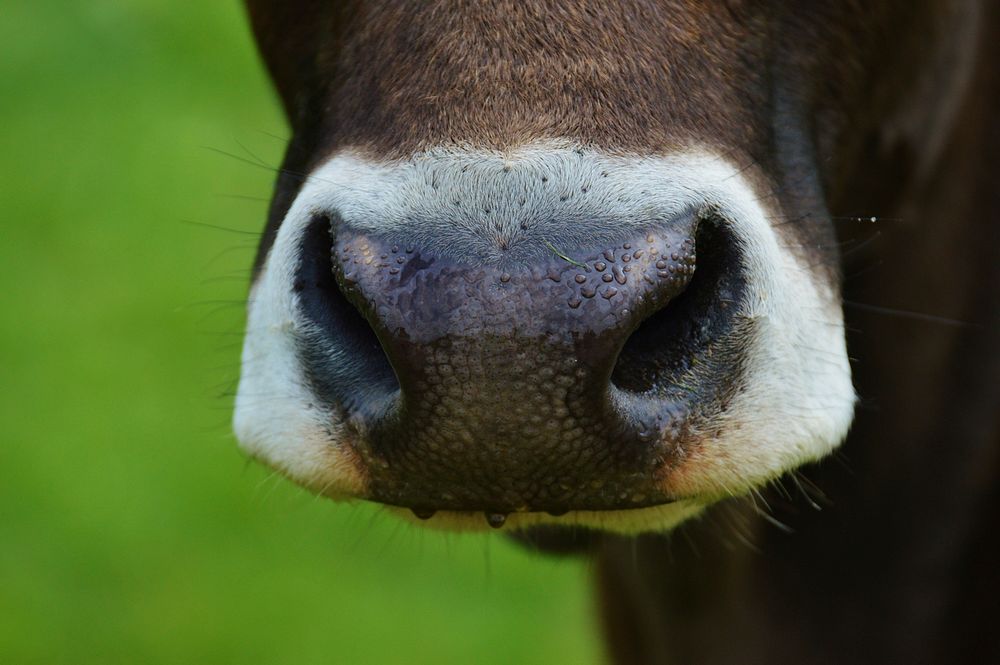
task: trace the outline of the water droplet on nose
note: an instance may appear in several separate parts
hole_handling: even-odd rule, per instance
[[[607,273],[602,276],[602,281],[607,282],[611,282],[613,279],[612,275]]]
[[[436,512],[436,511],[432,509],[416,508],[412,508],[411,511],[416,517],[422,520],[426,520],[432,517]]]
[[[585,283],[586,282],[586,278],[583,274],[580,274],[576,275],[574,279],[575,279],[576,283],[581,284]]]
[[[575,297],[568,300],[568,304],[570,308],[575,309],[579,307],[582,303],[581,299]]]
[[[603,256],[604,256],[606,260],[613,263],[615,260],[613,250],[609,249],[603,252]]]
[[[507,283],[511,280],[511,276],[507,273],[503,273],[500,277],[500,281],[503,283]]]
[[[603,272],[606,268],[607,267],[606,263],[602,262],[598,261],[600,262],[595,263],[594,268],[599,272]]]
[[[490,527],[495,529],[503,526],[508,515],[501,513],[486,512],[485,514],[486,520]]]

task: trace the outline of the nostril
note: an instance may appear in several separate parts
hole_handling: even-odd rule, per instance
[[[335,278],[331,219],[325,215],[317,215],[311,221],[303,234],[300,246],[300,259],[293,286],[305,324],[297,339],[301,360],[306,374],[318,396],[349,411],[368,411],[398,392],[399,383],[374,331],[360,312],[343,294]]]
[[[734,324],[744,286],[741,254],[736,238],[717,220],[709,218],[700,222],[695,235],[696,267],[687,287],[663,307],[646,318],[625,342],[612,373],[611,381],[615,388],[630,393],[644,394],[649,392],[674,393],[687,390],[685,381],[679,379],[701,360],[713,341],[721,339]]]

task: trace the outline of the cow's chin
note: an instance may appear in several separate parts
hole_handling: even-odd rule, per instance
[[[563,144],[545,142],[502,153],[449,149],[433,150],[396,163],[372,163],[357,154],[342,152],[317,169],[304,185],[287,214],[252,289],[234,423],[241,446],[247,453],[315,492],[337,499],[364,499],[386,503],[390,511],[427,527],[456,530],[524,529],[552,523],[628,534],[669,530],[720,499],[742,495],[803,464],[824,457],[842,441],[852,419],[854,399],[835,278],[812,256],[795,251],[806,243],[776,210],[769,209],[741,170],[717,155],[695,151],[653,158],[610,156]],[[511,505],[491,517],[489,497],[467,506],[444,490],[439,505],[413,505],[397,498],[405,493],[383,494],[390,465],[371,453],[368,429],[356,414],[382,409],[378,390],[357,379],[366,371],[359,360],[334,347],[318,368],[303,361],[301,340],[315,333],[316,322],[304,317],[301,296],[302,240],[317,214],[332,211],[366,233],[398,232],[427,219],[437,220],[435,240],[445,246],[457,242],[454,225],[440,223],[445,214],[468,221],[485,208],[505,207],[510,201],[519,214],[534,206],[534,218],[543,219],[553,206],[580,219],[636,220],[654,210],[659,218],[670,219],[691,210],[710,212],[738,248],[743,292],[735,306],[740,326],[726,330],[724,344],[712,345],[671,380],[684,388],[665,392],[688,396],[663,455],[653,456],[646,472],[617,477],[613,496],[566,488],[575,499],[560,505]],[[560,182],[586,183],[596,191],[585,200],[597,209],[562,210],[574,202],[526,196],[518,173],[549,173],[558,196]],[[317,386],[316,374],[354,377],[335,402]],[[430,184],[444,192],[428,202],[420,198]],[[620,479],[634,476],[643,488],[634,492]],[[726,363],[712,361],[724,350],[732,356]],[[499,185],[493,172],[513,173]],[[406,478],[396,478],[392,487],[408,487]],[[517,469],[530,469],[530,460],[518,460]],[[433,206],[446,204],[450,210],[438,212]],[[504,487],[503,478],[487,481]]]

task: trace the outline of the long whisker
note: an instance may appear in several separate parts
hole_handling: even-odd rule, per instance
[[[936,315],[886,307],[862,303],[845,299],[843,302],[845,306],[864,311],[887,315],[905,319],[956,327],[965,328],[977,328],[982,327],[977,324]]]

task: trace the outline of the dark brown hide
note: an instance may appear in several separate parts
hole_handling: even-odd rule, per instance
[[[735,2],[713,5],[679,1],[626,3],[495,0],[340,3],[284,3],[250,0],[248,4],[257,39],[286,107],[294,132],[258,259],[258,266],[306,171],[347,145],[378,159],[404,156],[443,143],[500,149],[546,138],[567,139],[613,152],[664,153],[692,143],[714,147],[738,164],[760,163],[773,174],[768,79],[775,21],[750,3]]]
[[[907,104],[937,106],[948,90],[912,94],[921,73],[935,64],[931,37],[948,8],[970,4],[959,0],[886,0],[881,2],[681,1],[619,3],[494,0],[340,3],[249,0],[253,27],[292,124],[294,134],[277,187],[258,266],[306,172],[341,147],[356,147],[374,158],[398,157],[441,143],[500,148],[538,139],[564,138],[609,151],[661,154],[692,143],[715,147],[739,164],[780,209],[788,246],[811,256],[814,268],[839,281],[840,259],[834,225],[847,247],[881,229],[882,237],[849,257],[844,284],[856,384],[864,402],[843,453],[806,473],[828,498],[821,513],[769,493],[772,512],[795,529],[787,535],[752,515],[746,527],[758,549],[721,547],[731,532],[723,505],[702,522],[684,528],[688,538],[644,537],[634,542],[608,538],[598,545],[602,607],[612,652],[619,663],[915,663],[1000,662],[1000,634],[996,633],[998,496],[995,488],[1000,400],[1000,264],[996,230],[1000,213],[997,48],[1000,7],[984,1],[978,69],[942,156],[929,175],[916,172],[931,138],[916,130],[892,133]],[[937,314],[970,323],[953,326],[867,311],[865,303]],[[900,218],[872,228],[828,218],[827,208],[839,214]]]
[[[320,123],[321,152],[345,145],[365,147],[375,157],[406,156],[427,147],[458,142],[498,149],[546,137],[571,138],[610,149],[659,152],[694,139],[727,149],[760,140],[760,110],[767,105],[762,68],[749,64],[758,60],[770,38],[764,16],[735,4],[720,12],[688,2],[607,3],[498,0],[458,2],[415,0],[400,2],[365,2],[346,10],[313,11],[303,24],[279,15],[265,2],[250,2],[263,49],[296,124]],[[295,44],[284,32],[289,30],[299,39]]]
[[[924,145],[888,142],[876,130],[859,134],[831,204],[833,210],[852,215],[876,212],[889,218],[869,227],[848,219],[837,223],[847,247],[880,234],[845,261],[845,307],[856,387],[862,400],[851,435],[836,457],[801,473],[826,496],[819,513],[775,490],[764,494],[772,514],[793,528],[789,534],[745,514],[734,516],[726,506],[669,538],[644,537],[635,542],[605,541],[599,553],[602,612],[616,663],[1000,663],[1000,637],[993,626],[997,619],[1000,500],[996,480],[1000,474],[1000,298],[1000,158],[998,50],[988,35],[996,35],[1000,12],[994,3],[983,17],[981,28],[986,43],[941,161],[925,179],[917,181],[911,171]],[[960,325],[871,310],[869,304],[938,315],[965,323]],[[903,40],[885,34],[883,48],[917,58]],[[740,542],[737,532],[747,533],[755,547]],[[905,60],[897,53],[885,53],[886,62]],[[798,496],[795,481],[783,484]]]

